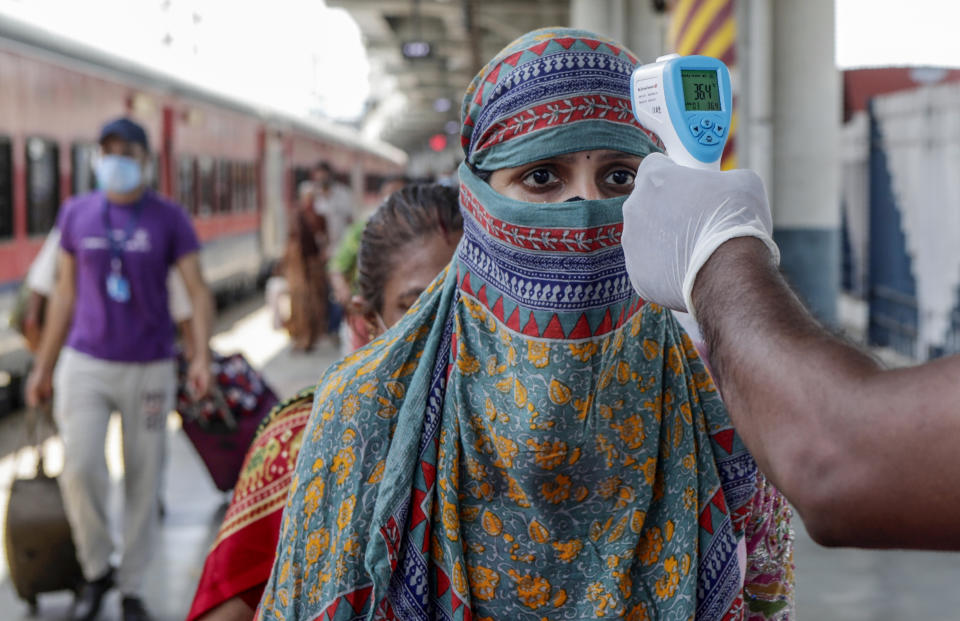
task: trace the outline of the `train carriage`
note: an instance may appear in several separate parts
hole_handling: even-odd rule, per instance
[[[11,308],[18,287],[66,198],[94,188],[91,159],[96,150],[95,135],[105,120],[126,114],[146,128],[152,148],[151,183],[158,191],[179,201],[190,213],[202,243],[201,259],[205,275],[216,292],[252,282],[282,253],[288,212],[295,200],[296,181],[318,160],[327,160],[351,186],[358,211],[377,199],[378,179],[403,172],[407,156],[391,145],[362,139],[356,131],[332,123],[308,120],[273,112],[220,94],[6,17],[0,21],[0,316]],[[9,355],[23,356],[19,341],[8,332],[0,332],[0,369],[16,367]]]

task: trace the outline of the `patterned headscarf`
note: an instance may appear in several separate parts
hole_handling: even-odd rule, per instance
[[[533,32],[508,47],[475,78],[465,98],[463,139],[467,162],[460,169],[464,236],[453,261],[396,327],[364,349],[332,367],[320,383],[285,515],[276,564],[261,605],[261,616],[271,619],[519,619],[523,618],[732,619],[743,607],[743,531],[756,483],[756,467],[734,431],[704,366],[672,315],[639,299],[630,288],[620,244],[622,198],[539,205],[507,199],[471,172],[469,165],[490,170],[588,148],[615,149],[642,155],[656,147],[629,112],[629,77],[636,60],[619,45],[583,30],[553,29]]]
[[[476,168],[490,170],[521,165],[544,157],[591,149],[610,149],[641,156],[658,149],[659,139],[637,122],[632,112],[630,97],[630,78],[638,60],[622,46],[604,37],[586,31],[560,28],[534,30],[511,43],[481,70],[469,85],[461,107],[461,142],[467,161]]]

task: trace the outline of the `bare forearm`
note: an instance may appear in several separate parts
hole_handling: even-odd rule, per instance
[[[192,326],[193,345],[197,356],[195,362],[208,363],[210,359],[209,346],[213,317],[213,304],[210,292],[204,281],[201,271],[197,253],[191,253],[181,258],[177,264],[177,269],[181,276],[190,299],[193,310],[193,314],[191,322]]]
[[[191,321],[193,353],[205,359],[209,362],[209,341],[212,329],[213,305],[210,293],[203,289],[190,297],[194,308],[194,315]]]
[[[36,359],[36,366],[47,372],[51,372],[56,363],[60,351],[66,339],[72,317],[74,301],[74,292],[70,291],[58,291],[49,299],[46,319]]]
[[[949,439],[960,438],[960,358],[920,368],[884,371],[869,357],[828,334],[817,325],[779,276],[762,244],[750,238],[729,241],[703,266],[692,292],[697,315],[711,350],[711,363],[733,421],[762,468],[797,507],[814,536],[824,543],[839,545],[960,549],[960,533],[955,525],[960,516],[960,467],[955,462]]]
[[[189,362],[193,359],[196,349],[193,342],[194,334],[193,322],[192,319],[177,322],[177,329],[179,334],[181,350],[183,358]]]

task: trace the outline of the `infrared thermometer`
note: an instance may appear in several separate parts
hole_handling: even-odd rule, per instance
[[[642,125],[659,136],[664,144],[668,156],[676,163],[690,167],[720,171],[720,161],[729,132],[732,108],[731,83],[727,66],[718,59],[704,56],[682,56],[671,54],[657,58],[656,62],[638,67],[631,77],[631,96],[634,115]]]

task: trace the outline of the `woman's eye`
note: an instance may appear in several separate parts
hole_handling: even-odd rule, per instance
[[[609,173],[604,179],[604,182],[611,185],[623,186],[624,185],[631,185],[634,183],[635,173],[626,169],[619,169]]]
[[[526,185],[536,187],[543,186],[554,183],[558,180],[557,176],[551,171],[545,168],[538,168],[527,174],[523,179],[523,183]]]
[[[413,305],[417,300],[422,290],[414,294],[409,294],[398,299],[396,305],[397,310],[402,314],[406,313]]]

